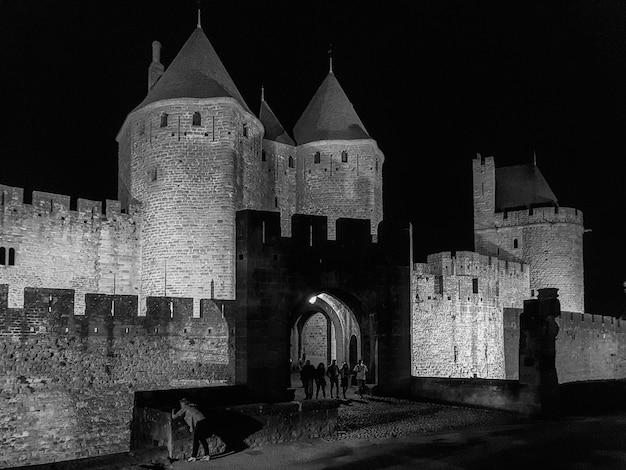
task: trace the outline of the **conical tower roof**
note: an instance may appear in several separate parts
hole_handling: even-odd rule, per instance
[[[234,98],[246,111],[251,112],[214,49],[199,25],[191,35],[172,62],[157,82],[149,91],[146,98],[134,109],[138,109],[157,101],[176,98],[205,98],[228,97]]]
[[[295,143],[288,134],[271,109],[265,100],[262,98],[259,113],[259,118],[265,129],[265,139],[294,146]]]
[[[371,139],[348,98],[331,70],[313,97],[302,115],[294,127],[294,136],[298,145],[321,140],[342,140]]]
[[[558,205],[558,200],[539,169],[535,164],[526,164],[499,168],[496,168],[496,210],[502,211],[506,209],[525,207],[551,205]]]

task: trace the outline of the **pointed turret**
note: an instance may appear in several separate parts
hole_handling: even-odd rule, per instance
[[[235,99],[246,111],[250,112],[248,107],[216,52],[201,28],[197,26],[170,65],[149,91],[146,97],[135,109],[139,109],[153,102],[176,98],[207,98],[230,97]]]
[[[294,137],[297,144],[297,213],[327,216],[328,220],[328,239],[335,239],[337,218],[369,219],[372,235],[376,236],[379,224],[383,218],[382,195],[382,170],[384,156],[374,139],[370,137],[343,89],[332,71],[332,56],[329,60],[329,72],[294,127]]]
[[[159,44],[153,45],[153,63],[148,92],[144,100],[128,115],[118,135],[118,195],[123,208],[133,201],[140,203],[142,211],[140,269],[141,276],[140,299],[162,294],[193,298],[193,314],[200,314],[200,299],[234,299],[236,294],[234,258],[236,239],[236,212],[245,209],[259,209],[261,186],[268,172],[260,163],[259,146],[263,133],[263,125],[251,112],[200,26],[200,18],[198,14],[198,24],[167,69],[160,75]],[[141,300],[142,310],[147,305]]]
[[[259,118],[265,129],[265,134],[264,139],[273,141],[293,146],[295,145],[295,143],[285,130],[263,97],[262,96],[259,114]]]
[[[311,100],[304,112],[294,127],[294,136],[298,145],[324,140],[342,140],[371,139],[343,89],[332,71],[330,71]]]

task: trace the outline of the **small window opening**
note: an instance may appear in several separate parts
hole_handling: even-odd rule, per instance
[[[6,263],[6,248],[2,247],[0,247],[0,265],[5,265]]]
[[[243,137],[248,137],[248,128],[246,124],[243,124],[242,127],[242,131]]]
[[[473,278],[472,281],[472,291],[474,294],[478,294],[478,278]]]
[[[195,126],[200,126],[201,124],[201,116],[199,112],[194,112],[192,120],[192,125]]]
[[[341,161],[345,163],[346,162],[348,161],[348,155],[347,151],[343,150],[341,154]]]
[[[153,182],[157,180],[157,169],[155,168],[151,168],[153,169],[148,170],[148,178],[150,182]]]
[[[314,163],[319,164],[321,160],[321,155],[319,151],[315,153],[314,158]]]
[[[167,127],[168,123],[168,115],[167,113],[163,113],[161,116],[160,125],[161,129],[163,127]]]
[[[11,265],[15,265],[15,249],[13,248],[9,248],[8,253],[8,264]]]
[[[435,278],[434,287],[434,291],[436,295],[443,295],[443,276],[436,276]]]
[[[458,357],[458,350],[457,346],[454,346],[453,350],[454,358],[454,363],[457,363]]]
[[[516,249],[518,248],[518,239],[514,239],[513,242],[513,248]]]
[[[262,149],[261,156],[261,161],[266,161],[266,150],[264,149]]]
[[[535,292],[533,288],[531,291],[531,297],[534,297],[535,296]]]
[[[375,170],[378,171],[379,167],[379,163],[377,158],[375,164]]]
[[[292,156],[289,156],[288,163],[289,168],[294,168],[294,160]]]
[[[277,208],[279,207],[278,202],[278,197],[275,197],[275,202],[274,200],[275,204],[276,209]]]

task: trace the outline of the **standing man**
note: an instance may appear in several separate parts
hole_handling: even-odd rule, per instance
[[[305,399],[311,399],[313,394],[313,385],[316,374],[316,370],[314,366],[310,364],[310,360],[306,360],[305,364],[302,369],[301,374],[301,379],[304,385]]]
[[[330,385],[330,398],[333,398],[333,385],[335,386],[336,392],[336,398],[339,398],[339,368],[336,363],[336,359],[333,359],[327,369],[327,376],[329,377]]]
[[[193,443],[192,454],[188,461],[196,461],[199,448],[199,444],[202,443],[204,452],[204,456],[201,460],[210,460],[207,438],[209,434],[208,427],[208,421],[202,412],[198,409],[196,405],[186,398],[180,399],[180,409],[177,413],[173,408],[172,413],[172,419],[182,417],[189,427],[190,431],[193,435]]]
[[[356,375],[357,382],[358,386],[358,393],[362,399],[365,390],[366,375],[368,371],[368,367],[364,364],[362,359],[359,359],[358,364],[354,367],[353,371]]]

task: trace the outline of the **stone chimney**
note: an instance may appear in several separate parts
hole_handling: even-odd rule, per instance
[[[160,61],[161,43],[158,41],[153,41],[152,46],[152,61],[149,67],[148,74],[148,90],[149,92],[152,88],[158,81],[163,74],[165,69],[163,65]]]

